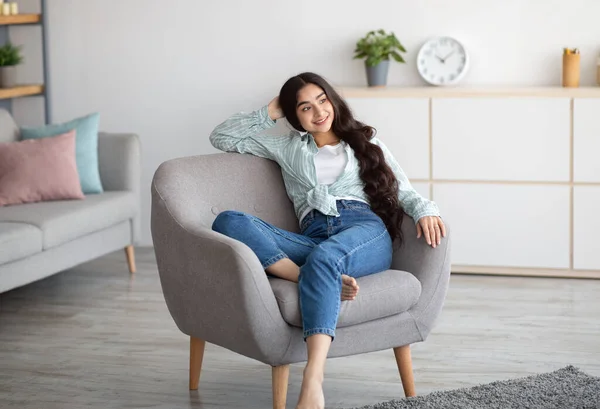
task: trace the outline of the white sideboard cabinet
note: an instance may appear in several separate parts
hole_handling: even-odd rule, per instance
[[[418,192],[438,203],[444,218],[451,225],[453,235],[452,272],[494,274],[600,278],[600,87],[578,88],[469,88],[339,87],[340,91],[358,119],[376,128],[380,139],[390,148]]]

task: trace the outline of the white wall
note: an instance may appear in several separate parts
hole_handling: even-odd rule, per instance
[[[179,156],[217,152],[208,142],[208,134],[214,126],[234,111],[255,109],[268,102],[287,78],[300,71],[309,70],[323,74],[336,85],[362,85],[366,83],[362,61],[352,60],[355,41],[371,29],[393,30],[409,51],[406,65],[392,64],[389,79],[391,85],[422,85],[414,66],[416,52],[425,39],[435,35],[451,35],[464,42],[471,55],[471,68],[464,85],[560,85],[562,47],[579,47],[582,53],[582,85],[594,85],[596,56],[600,50],[600,2],[593,0],[507,0],[500,2],[473,0],[370,0],[289,1],[273,0],[179,0],[170,2],[154,0],[124,0],[117,2],[98,0],[49,0],[50,60],[53,122],[64,121],[91,111],[100,111],[102,130],[137,132],[143,143],[143,245],[151,244],[149,225],[150,199],[149,187],[154,171],[161,162]],[[31,28],[12,28],[11,37],[14,42],[26,44],[28,61],[22,73],[22,80],[40,81],[38,32]],[[40,101],[22,100],[14,105],[21,123],[39,122]],[[35,0],[20,0],[22,11],[35,10]]]

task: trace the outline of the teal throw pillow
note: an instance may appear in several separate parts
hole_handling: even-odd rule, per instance
[[[76,153],[76,161],[81,187],[84,194],[88,194],[103,193],[103,188],[100,176],[98,158],[98,147],[99,113],[93,113],[86,116],[79,118],[60,124],[53,124],[35,128],[27,127],[21,127],[21,139],[36,139],[54,136],[66,133],[74,129],[76,130],[76,139],[75,143]]]

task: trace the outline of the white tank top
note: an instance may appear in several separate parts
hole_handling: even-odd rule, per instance
[[[318,153],[314,156],[314,161],[316,169],[317,179],[319,184],[329,185],[335,182],[337,179],[343,172],[348,161],[346,152],[342,143],[338,143],[337,145],[325,145],[319,149]]]
[[[333,184],[344,171],[348,161],[347,153],[342,143],[338,143],[337,145],[325,145],[317,150],[319,152],[315,155],[314,160],[316,170],[317,180],[319,184],[328,185]],[[366,202],[357,198],[351,197],[336,197],[336,199],[343,199],[356,200]],[[313,209],[309,207],[303,213],[300,218],[300,221]]]

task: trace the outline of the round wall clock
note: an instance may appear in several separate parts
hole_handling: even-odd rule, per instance
[[[447,85],[453,85],[459,82],[464,76],[468,70],[469,60],[468,53],[462,43],[451,37],[443,36],[434,38],[427,40],[420,49],[417,58],[417,68],[419,73],[424,80],[430,84],[438,86]]]

